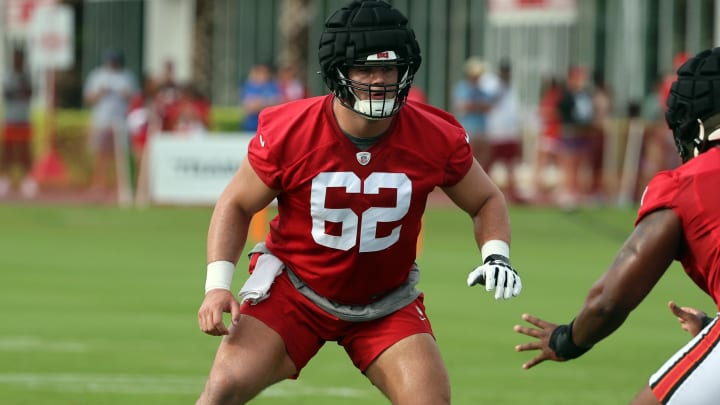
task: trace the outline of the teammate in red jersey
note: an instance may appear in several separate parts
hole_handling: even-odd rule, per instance
[[[522,366],[528,369],[546,360],[563,361],[578,357],[619,328],[629,314],[648,294],[674,260],[679,260],[687,274],[716,304],[720,303],[720,209],[720,195],[717,185],[720,171],[720,129],[720,47],[701,52],[681,66],[667,102],[666,120],[672,131],[683,164],[676,169],[660,172],[649,182],[641,202],[634,230],[620,250],[609,269],[592,287],[581,311],[569,325],[556,325],[525,313],[522,318],[536,327],[514,326],[517,332],[533,337],[538,340],[516,346],[517,351],[540,350],[539,354]],[[632,404],[685,404],[702,405],[717,404],[720,393],[717,377],[720,372],[720,325],[715,318],[703,317],[701,312],[687,308],[683,311],[670,302],[670,310],[678,316],[683,328],[696,336],[657,371],[634,400]],[[704,325],[701,329],[697,326],[701,321]]]
[[[438,186],[471,217],[483,263],[468,275],[467,285],[482,284],[500,300],[519,295],[522,283],[509,261],[510,222],[504,197],[474,159],[464,130],[450,114],[423,103],[404,103],[421,60],[419,47],[404,15],[383,1],[354,1],[329,16],[319,42],[321,73],[332,94],[293,102],[263,110],[246,159],[217,202],[208,233],[206,295],[198,314],[200,330],[211,335],[226,335],[221,342],[205,388],[198,403],[244,403],[275,382],[296,377],[327,340],[342,345],[357,368],[395,404],[450,404],[450,387],[448,376],[423,305],[423,294],[415,288],[420,274],[415,262],[417,242],[429,193]],[[266,241],[254,247],[249,260],[251,273],[240,292],[240,302],[229,292],[233,273],[244,247],[251,216],[276,199],[278,211]],[[231,313],[232,322],[229,328],[223,323],[223,312]]]

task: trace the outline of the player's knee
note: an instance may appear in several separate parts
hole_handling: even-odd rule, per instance
[[[259,390],[253,389],[251,384],[239,377],[221,373],[211,373],[198,404],[244,404],[255,396],[256,396]]]
[[[415,390],[408,390],[392,400],[393,405],[451,405],[451,396],[449,384],[443,384],[438,381],[436,385],[431,389]]]
[[[447,405],[451,404],[451,392],[450,383],[447,375],[436,375],[429,379],[423,378],[416,379],[400,384],[390,384],[387,386],[379,387],[392,403],[394,405]]]

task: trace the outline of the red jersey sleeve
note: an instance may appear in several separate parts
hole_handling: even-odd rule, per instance
[[[674,171],[663,171],[655,175],[646,188],[643,194],[635,223],[636,226],[644,217],[653,212],[660,209],[674,209],[678,208],[677,199],[678,194],[681,189],[679,179]]]
[[[455,139],[455,148],[448,162],[445,173],[445,179],[443,187],[453,186],[463,179],[470,169],[474,159],[471,147],[465,131],[463,129]]]
[[[419,134],[431,127],[435,127],[436,131],[448,134],[442,141],[446,145],[434,144],[427,144],[428,150],[423,152],[427,158],[431,158],[437,150],[449,150],[451,151],[445,162],[445,167],[441,187],[450,187],[462,180],[469,170],[474,160],[474,157],[467,133],[463,127],[452,114],[427,104],[420,104],[414,103],[412,110],[418,114],[423,116],[423,119],[415,118],[415,122],[422,122],[428,127],[415,129]]]
[[[278,142],[275,142],[271,132],[263,132],[263,112],[260,113],[258,129],[255,136],[251,139],[248,145],[248,158],[251,165],[261,180],[269,187],[277,190],[281,188],[281,169],[278,164],[277,154],[273,148],[277,148]]]

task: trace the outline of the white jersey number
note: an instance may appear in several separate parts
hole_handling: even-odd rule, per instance
[[[320,174],[313,179],[310,204],[313,223],[312,236],[317,243],[324,246],[341,250],[348,250],[354,247],[359,243],[359,252],[371,252],[383,250],[397,242],[400,234],[401,224],[394,228],[389,235],[382,237],[376,237],[378,223],[398,221],[408,213],[412,188],[411,180],[404,173],[388,173],[380,172],[372,173],[363,183],[358,176],[351,172],[327,172]],[[347,193],[379,194],[381,188],[396,190],[396,203],[394,207],[372,207],[362,212],[360,218],[349,208],[327,208],[325,204],[328,187],[343,187]],[[342,223],[342,230],[339,236],[326,233],[325,226],[326,222]]]

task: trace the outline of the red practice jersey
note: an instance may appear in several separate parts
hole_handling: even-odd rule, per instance
[[[649,183],[642,199],[636,223],[649,213],[659,209],[672,209],[681,220],[684,238],[684,242],[676,257],[681,263],[689,277],[703,290],[712,297],[716,304],[720,303],[720,189],[717,184],[720,174],[720,148],[713,148],[673,170],[659,172]]]
[[[278,216],[272,220],[266,242],[268,249],[290,267],[310,287],[321,295],[340,303],[362,305],[372,302],[405,282],[416,257],[416,247],[428,195],[437,186],[452,186],[461,180],[472,165],[473,157],[464,129],[450,114],[426,104],[408,103],[393,118],[392,124],[385,135],[366,151],[359,150],[343,133],[336,122],[332,109],[333,95],[326,95],[302,100],[264,109],[260,116],[258,130],[248,146],[248,159],[255,171],[268,187],[282,191],[278,198]]]

